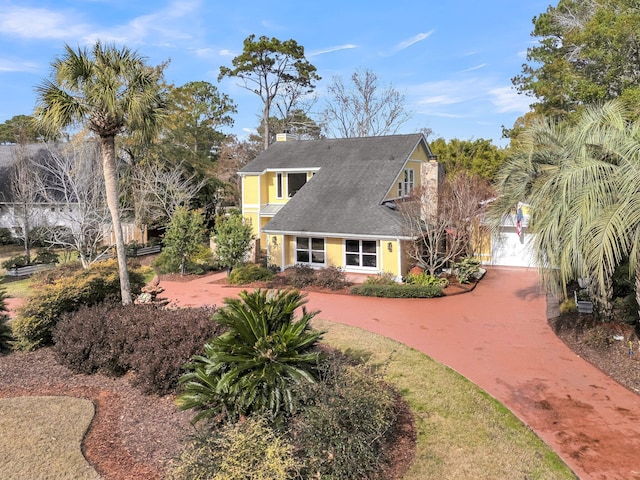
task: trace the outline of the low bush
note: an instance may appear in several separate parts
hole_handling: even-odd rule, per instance
[[[363,284],[351,288],[351,293],[355,295],[390,298],[431,298],[443,296],[443,290],[441,286],[437,285],[421,286],[423,285],[407,285],[403,284],[387,285]]]
[[[448,284],[448,280],[443,277],[437,277],[424,272],[419,273],[409,273],[405,278],[405,283],[408,285],[427,286],[432,287],[438,287],[445,288]]]
[[[340,290],[349,285],[349,283],[343,270],[333,266],[332,266],[315,271],[315,277],[313,283],[313,285],[323,288],[327,288],[333,290]]]
[[[301,400],[301,408],[291,420],[289,425],[296,452],[303,464],[300,470],[301,478],[323,478],[340,479],[373,478],[385,460],[383,448],[386,436],[390,433],[397,417],[395,395],[392,389],[368,367],[361,365],[357,366],[339,365],[338,367],[325,369],[323,378],[317,383],[307,386],[295,395]]]
[[[637,303],[635,292],[623,297],[614,298],[614,315],[618,320],[632,325],[638,323],[638,301]]]
[[[200,274],[206,271],[212,270],[216,266],[213,259],[213,255],[209,247],[205,245],[198,245],[195,250],[186,261],[185,266],[185,273],[192,274]],[[169,249],[164,249],[158,256],[151,265],[160,273],[168,274],[169,273],[181,273],[181,257],[176,255]]]
[[[463,284],[470,283],[476,277],[480,270],[480,266],[481,262],[477,259],[473,257],[465,257],[453,265],[453,271],[459,283]]]
[[[397,284],[395,277],[392,273],[386,272],[382,272],[374,276],[368,276],[364,283],[366,285],[393,285]]]
[[[8,311],[5,300],[6,300],[6,293],[4,289],[0,289],[0,354],[6,353],[11,351],[11,343],[13,339],[12,335],[11,328],[8,323],[9,319]]]
[[[344,288],[349,285],[344,272],[342,269],[332,266],[320,269],[315,269],[308,265],[304,264],[298,264],[286,270],[286,278],[287,284],[296,289],[302,289],[306,287],[313,286],[335,290],[339,290]]]
[[[315,280],[315,270],[311,266],[303,264],[298,264],[289,268],[288,268],[286,272],[287,284],[297,289],[301,289],[309,286],[313,284]]]
[[[89,269],[77,271],[70,276],[55,278],[51,283],[41,285],[22,307],[18,311],[18,317],[13,321],[14,348],[21,350],[32,350],[51,343],[51,330],[64,313],[76,311],[83,306],[90,306],[103,302],[108,298],[120,298],[120,285],[117,261],[111,260],[92,265]],[[137,295],[144,284],[144,278],[139,270],[130,270],[129,275],[132,294]]]
[[[604,349],[608,348],[611,344],[611,340],[612,341],[610,332],[602,325],[597,325],[592,327],[585,331],[584,336],[584,342],[588,345],[595,348]]]
[[[232,270],[228,277],[228,283],[236,285],[244,285],[259,281],[266,281],[270,280],[274,277],[274,273],[270,270],[257,264],[246,264]]]
[[[13,236],[12,231],[9,229],[4,227],[0,227],[0,245],[6,245],[15,244],[16,240]]]
[[[28,260],[26,255],[16,255],[2,262],[2,267],[6,269],[10,269],[23,267],[29,265]]]
[[[201,353],[205,342],[221,333],[222,329],[210,320],[213,310],[204,308],[172,310],[162,310],[146,305],[128,305],[106,302],[101,304],[82,308],[63,317],[53,329],[52,335],[59,362],[75,372],[89,374],[99,372],[112,376],[118,376],[132,370],[136,373],[131,382],[144,392],[163,395],[174,391],[183,366],[192,356]]]
[[[59,259],[58,254],[53,251],[49,249],[42,249],[37,252],[37,255],[32,259],[32,264],[45,264],[58,263]]]
[[[560,313],[564,314],[566,313],[570,313],[577,312],[577,307],[575,302],[573,298],[569,299],[567,299],[562,302],[559,307]]]
[[[270,427],[267,421],[259,417],[248,417],[245,421],[232,424],[227,424],[218,429],[197,435],[181,456],[177,463],[168,476],[168,480],[182,480],[205,479],[219,480],[230,479],[273,480],[284,480],[295,478],[297,466],[290,441]]]
[[[118,313],[116,304],[109,302],[97,305],[84,306],[75,312],[64,314],[52,329],[52,338],[59,363],[78,373],[92,374],[98,371],[109,376],[120,376],[127,372],[129,368],[125,358],[127,343],[128,317],[123,310]]]

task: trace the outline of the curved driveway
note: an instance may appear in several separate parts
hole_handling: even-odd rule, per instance
[[[382,299],[328,294],[310,293],[308,309],[321,311],[320,318],[355,326],[395,339],[424,353],[456,370],[503,403],[547,442],[582,479],[640,480],[640,397],[610,379],[600,371],[574,354],[552,331],[547,323],[545,295],[539,287],[537,271],[530,269],[490,268],[474,292],[436,299]],[[240,289],[225,287],[215,283],[216,275],[184,283],[163,281],[164,295],[182,305],[221,304],[224,297],[235,295]]]

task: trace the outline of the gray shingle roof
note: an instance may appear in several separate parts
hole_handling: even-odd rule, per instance
[[[259,173],[268,169],[321,168],[265,226],[264,230],[270,233],[290,232],[394,237],[403,236],[402,217],[398,212],[381,204],[411,154],[424,137],[420,134],[306,141],[281,142],[273,145],[241,170],[242,173]]]

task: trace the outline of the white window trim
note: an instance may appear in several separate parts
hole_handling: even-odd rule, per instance
[[[345,271],[354,272],[379,272],[381,263],[380,244],[380,240],[364,239],[343,239],[343,263]],[[362,264],[362,241],[375,241],[376,247],[376,266],[374,267],[355,266],[347,264],[347,253],[352,254],[356,252],[347,252],[346,248],[346,244],[347,240],[359,241],[359,250],[360,264]]]
[[[326,267],[327,263],[327,245],[326,238],[322,237],[318,237],[296,236],[294,243],[294,264],[302,264],[321,268]],[[324,262],[320,263],[311,261],[313,251],[317,252],[320,250],[313,250],[312,245],[312,241],[314,238],[318,239],[322,239],[323,243],[323,249],[322,251],[324,259]],[[309,252],[309,262],[304,262],[298,261],[297,257],[298,247],[298,238],[303,238],[307,239],[308,243],[307,242],[308,248],[300,249]]]

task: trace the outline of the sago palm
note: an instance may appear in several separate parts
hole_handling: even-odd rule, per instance
[[[199,412],[194,420],[217,415],[234,418],[253,413],[267,413],[277,416],[294,410],[293,386],[306,382],[315,382],[319,353],[315,347],[323,333],[310,329],[309,322],[318,312],[308,312],[304,306],[306,302],[304,295],[297,291],[266,291],[258,289],[250,293],[243,291],[238,298],[225,298],[225,306],[216,312],[214,320],[228,328],[227,332],[205,344],[204,355],[194,357],[188,367],[191,371],[181,378],[183,392],[177,400],[182,409],[196,408]],[[297,309],[301,309],[301,316],[296,318]]]
[[[47,131],[54,134],[69,126],[82,125],[100,139],[107,203],[110,211],[115,239],[120,274],[122,301],[125,305],[132,301],[126,265],[126,254],[118,207],[118,183],[117,179],[115,137],[125,131],[143,138],[152,138],[157,132],[163,107],[163,100],[159,83],[160,72],[146,65],[143,57],[125,47],[119,48],[113,45],[103,45],[98,41],[90,50],[79,48],[75,50],[66,44],[64,54],[52,62],[52,76],[37,87],[38,103],[35,114],[39,124]]]

